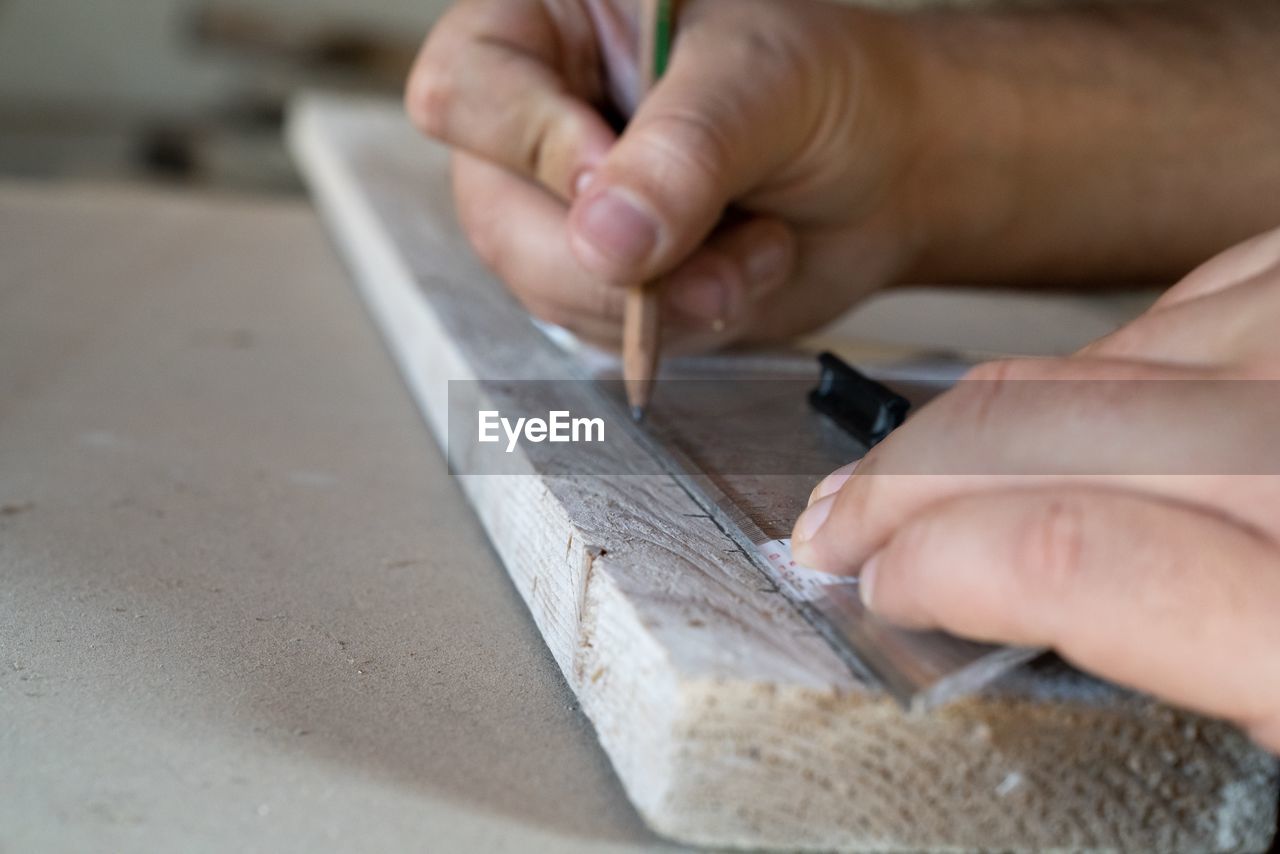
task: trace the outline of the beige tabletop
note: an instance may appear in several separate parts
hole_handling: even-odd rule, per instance
[[[85,851],[639,851],[662,847],[633,812],[585,720],[445,467],[314,216],[304,204],[209,199],[124,190],[50,190],[8,184],[0,198],[0,852]]]
[[[46,189],[11,184],[0,188],[0,851],[386,851],[390,850],[633,851],[663,847],[639,822],[521,603],[444,465],[313,214],[303,203],[204,198],[125,189]],[[874,302],[844,325],[847,334],[935,345],[1060,351],[1114,326],[1136,304],[1068,301],[1049,309],[1020,302],[907,293]]]

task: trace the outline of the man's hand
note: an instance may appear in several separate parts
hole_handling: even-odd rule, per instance
[[[463,0],[438,23],[423,50],[407,90],[408,111],[424,131],[455,146],[455,194],[464,228],[482,257],[533,312],[606,346],[617,346],[624,290],[619,285],[659,279],[670,318],[669,335],[701,349],[749,336],[785,336],[823,323],[861,295],[899,275],[907,264],[909,231],[889,202],[891,180],[903,170],[911,99],[894,64],[897,28],[890,17],[804,0],[689,0],[681,5],[670,67],[638,108],[636,48],[639,0]],[[621,136],[611,125],[610,115],[631,117]]]
[[[462,0],[433,29],[407,87],[408,111],[423,130],[455,147],[455,192],[463,227],[482,257],[533,312],[608,347],[618,343],[624,284],[657,279],[669,312],[665,344],[699,350],[742,339],[780,337],[819,326],[876,287],[900,281],[1028,284],[1169,281],[1204,258],[1280,219],[1280,193],[1258,191],[1280,182],[1280,112],[1273,85],[1280,72],[1280,6],[1271,0],[1224,3],[1121,3],[1028,10],[878,12],[809,0],[686,0],[680,5],[671,65],[652,93],[639,104],[636,60],[638,0]]]
[[[1080,667],[1169,700],[1235,721],[1273,750],[1280,751],[1280,405],[1280,229],[1228,251],[1191,274],[1136,321],[1068,358],[998,362],[976,368],[955,388],[928,405],[851,469],[840,470],[818,485],[792,536],[796,559],[837,574],[861,572],[863,596],[871,610],[902,624],[946,629],[983,640],[1051,646]]]

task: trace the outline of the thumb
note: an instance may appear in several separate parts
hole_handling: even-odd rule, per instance
[[[871,610],[902,625],[943,628],[969,637],[1033,646],[1048,645],[1081,668],[1165,699],[1246,725],[1259,739],[1280,735],[1280,627],[1274,616],[1280,600],[1280,552],[1273,543],[1223,518],[1133,493],[1096,488],[1013,490],[972,495],[939,503],[899,529],[886,547],[863,566],[862,595]]]
[[[773,164],[787,160],[802,123],[780,114],[783,105],[796,103],[796,71],[780,58],[785,51],[756,50],[760,45],[728,23],[703,17],[681,30],[668,71],[642,103],[618,142],[583,184],[569,217],[570,244],[579,261],[592,273],[617,285],[649,280],[673,269],[705,240],[720,219],[727,205],[767,176]]]

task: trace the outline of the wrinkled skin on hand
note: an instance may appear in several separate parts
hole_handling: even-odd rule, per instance
[[[531,312],[606,347],[618,347],[625,284],[655,280],[664,293],[666,346],[674,350],[708,349],[739,340],[785,336],[823,324],[869,291],[890,281],[907,265],[914,239],[905,208],[911,113],[910,74],[897,62],[893,19],[806,0],[691,0],[682,4],[669,69],[646,98],[639,100],[636,51],[639,3],[628,0],[463,0],[436,25],[423,49],[407,89],[407,110],[424,132],[453,146],[455,198],[464,229],[479,254]],[[621,134],[610,117],[630,117]]]
[[[862,573],[864,598],[872,610],[903,625],[940,628],[983,640],[1048,646],[1086,670],[1189,707],[1236,722],[1272,751],[1280,750],[1280,475],[1280,240],[1280,229],[1229,250],[1192,273],[1135,321],[1067,358],[1011,360],[980,366],[954,389],[929,404],[852,468],[846,467],[819,483],[792,536],[796,559],[832,573]]]

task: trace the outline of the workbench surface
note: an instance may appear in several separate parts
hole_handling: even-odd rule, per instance
[[[530,619],[452,479],[312,212],[303,204],[186,197],[133,190],[48,190],[12,185],[0,189],[0,770],[0,852],[67,851],[651,850],[662,847],[635,815]]]
[[[302,203],[183,196],[135,189],[52,189],[10,184],[0,191],[0,852],[68,850],[410,850],[627,851],[663,848],[636,817],[503,569],[492,553],[310,209]],[[1060,350],[1111,327],[1135,306],[1065,303],[1055,320],[1030,329],[1016,303],[1000,316],[979,301],[967,327],[951,304],[922,315],[905,294],[906,316],[873,303],[850,328],[965,347],[991,341],[992,330],[1023,330],[1007,347]]]

